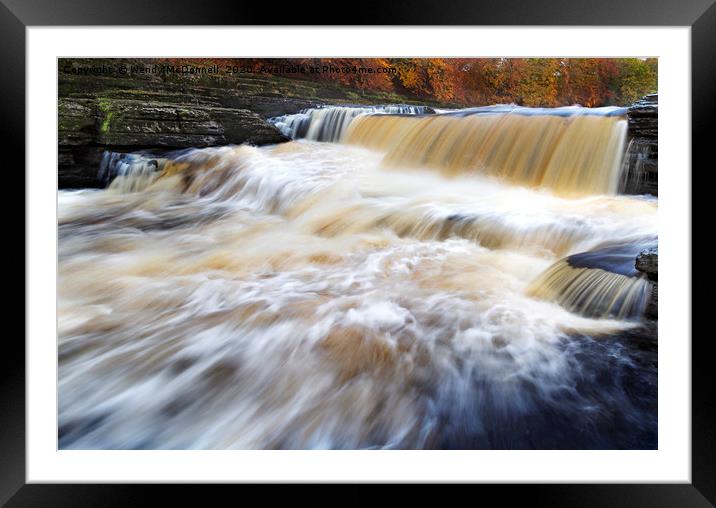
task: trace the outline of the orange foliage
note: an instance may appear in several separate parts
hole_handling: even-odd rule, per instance
[[[337,58],[285,59],[170,59],[164,60],[175,64],[212,62],[222,66],[229,65],[249,67],[256,72],[275,74],[290,78],[330,83],[349,88],[358,93],[377,92],[390,92],[434,102],[468,106],[502,103],[512,103],[528,106],[553,106],[577,104],[590,107],[630,103],[642,95],[655,91],[657,87],[657,59],[563,58]],[[295,72],[298,67],[306,72]]]

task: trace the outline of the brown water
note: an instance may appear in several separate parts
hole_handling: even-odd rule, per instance
[[[105,190],[60,191],[58,292],[60,448],[410,448],[655,447],[655,417],[615,380],[653,378],[635,368],[633,356],[616,337],[637,325],[638,315],[611,312],[591,313],[589,304],[571,305],[569,298],[533,290],[536,279],[563,257],[592,249],[609,240],[635,241],[656,235],[656,200],[604,194],[612,177],[589,180],[590,196],[574,197],[574,176],[559,176],[556,164],[500,153],[516,169],[504,182],[494,178],[496,171],[455,171],[456,160],[495,161],[493,148],[477,156],[446,142],[434,148],[436,156],[413,150],[434,126],[411,127],[397,116],[379,143],[368,142],[367,130],[383,129],[369,117],[359,117],[347,144],[298,141],[272,147],[225,147],[190,151],[160,163],[160,172],[134,163]],[[597,130],[598,146],[609,145],[608,125],[588,123]],[[555,181],[558,192],[509,184]],[[572,125],[547,127],[544,139],[570,129]],[[408,129],[399,142],[388,141],[396,130]],[[612,373],[609,381],[598,381],[600,373]],[[569,160],[587,161],[586,154]]]
[[[490,114],[461,116],[437,115],[419,117],[409,116],[365,115],[357,118],[350,124],[346,137],[347,142],[386,151],[385,161],[388,165],[400,167],[420,165],[439,168],[446,174],[473,172],[494,176],[522,185],[533,187],[547,187],[562,195],[614,194],[618,189],[620,167],[626,134],[626,121],[618,116],[586,115],[559,116],[555,115]]]

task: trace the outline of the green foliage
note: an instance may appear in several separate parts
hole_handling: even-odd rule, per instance
[[[644,60],[632,59],[623,59],[620,63],[621,67],[620,74],[620,79],[618,84],[620,97],[626,102],[633,102],[646,94],[657,91],[657,59]]]
[[[114,114],[111,110],[111,103],[108,99],[100,98],[98,101],[98,105],[99,109],[103,116],[101,125],[100,126],[100,132],[104,134],[108,133],[110,129],[110,123],[112,118]]]

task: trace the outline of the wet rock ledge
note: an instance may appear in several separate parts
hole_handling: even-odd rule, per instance
[[[121,153],[151,150],[159,152],[184,148],[247,143],[258,145],[278,143],[287,140],[267,119],[326,104],[371,104],[407,103],[423,105],[423,101],[385,93],[360,93],[332,83],[321,83],[260,74],[206,75],[167,74],[147,72],[83,74],[80,70],[91,68],[143,68],[166,63],[161,59],[110,59],[64,58],[58,60],[59,134],[59,188],[102,187],[97,175],[104,150]],[[449,104],[434,104],[441,107],[456,107]]]
[[[627,116],[628,122],[628,145],[624,162],[624,171],[625,179],[623,183],[623,192],[629,194],[647,194],[658,195],[658,94],[654,93],[644,97],[632,105],[628,110]]]
[[[96,187],[101,186],[97,172],[104,151],[124,152],[145,149],[173,149],[247,143],[259,145],[278,143],[288,140],[276,128],[258,115],[246,109],[224,107],[203,103],[188,104],[179,102],[171,93],[134,92],[130,98],[118,98],[99,95],[80,98],[68,97],[58,99],[58,141],[59,161],[58,188]]]
[[[637,270],[647,275],[651,285],[651,290],[650,299],[647,305],[646,312],[646,317],[652,319],[658,319],[658,247],[646,249],[639,253],[636,259],[635,266]]]

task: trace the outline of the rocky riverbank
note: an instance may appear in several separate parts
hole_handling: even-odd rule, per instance
[[[630,194],[647,194],[658,195],[658,94],[654,93],[646,96],[630,107],[627,114],[628,122],[628,145],[624,161],[624,173],[623,192]]]
[[[639,326],[625,332],[620,332],[619,337],[629,342],[636,352],[634,357],[637,364],[640,368],[649,368],[650,364],[653,368],[657,368],[658,356],[658,247],[643,250],[638,254],[635,261],[635,268],[646,276],[649,281],[650,287],[649,299],[646,306],[643,318]]]
[[[635,264],[636,269],[645,274],[649,280],[651,286],[650,299],[647,305],[646,312],[646,317],[652,319],[658,319],[658,247],[654,247],[643,251],[637,256]]]
[[[272,125],[253,112],[246,109],[227,108],[206,104],[183,105],[168,94],[152,93],[138,93],[131,99],[102,96],[87,98],[65,98],[59,100],[58,117],[59,161],[59,187],[96,187],[102,183],[96,178],[100,161],[105,150],[116,152],[133,151],[156,148],[169,149],[248,143],[259,145],[282,142],[287,139]]]
[[[624,192],[632,194],[647,194],[658,195],[658,94],[654,93],[646,96],[630,107],[628,113],[628,136],[629,142],[624,162],[625,166],[625,181]],[[637,270],[645,274],[649,280],[651,288],[649,301],[646,308],[647,327],[653,327],[655,336],[656,321],[658,317],[658,246],[641,252],[635,260],[635,266]]]
[[[58,67],[58,151],[59,157],[58,188],[100,187],[105,184],[98,179],[98,169],[105,151],[122,153],[146,150],[166,150],[247,143],[258,145],[278,143],[288,140],[267,118],[296,113],[305,109],[327,104],[368,104],[405,103],[424,104],[405,97],[382,93],[363,94],[331,84],[303,81],[275,76],[246,74],[185,76],[146,73],[120,74],[116,72],[84,75],[80,71],[91,67],[97,69],[140,68],[147,65],[148,60],[60,59]]]
[[[287,138],[266,119],[293,114],[308,108],[329,104],[357,104],[372,105],[393,103],[446,107],[456,105],[422,102],[414,98],[387,93],[363,93],[333,84],[284,78],[279,76],[251,74],[184,76],[144,73],[85,75],[78,71],[84,68],[117,68],[122,65],[129,69],[147,66],[147,60],[120,59],[61,59],[59,63],[58,88],[59,92],[58,111],[58,188],[100,187],[105,184],[98,179],[98,169],[105,151],[122,153],[149,150],[167,151],[176,149],[247,143],[259,145],[283,142]],[[636,102],[628,111],[628,147],[624,162],[625,168],[622,192],[633,194],[658,194],[658,95],[653,93]]]

